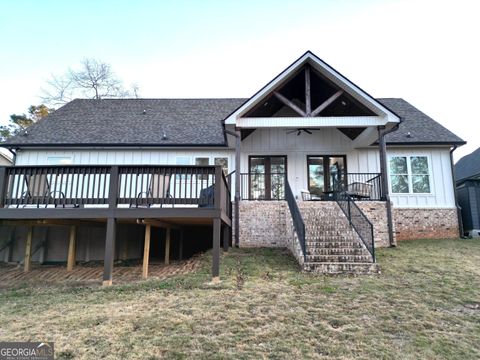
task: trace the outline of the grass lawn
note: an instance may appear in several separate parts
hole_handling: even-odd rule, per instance
[[[114,359],[142,358],[286,358],[291,359],[312,358],[351,359],[480,359],[480,240],[420,240],[400,243],[399,248],[378,250],[378,259],[383,273],[379,275],[354,277],[340,276],[334,277],[316,276],[300,273],[294,259],[284,250],[260,249],[234,249],[222,258],[222,284],[208,285],[210,267],[209,254],[204,255],[202,268],[196,273],[161,281],[152,280],[107,288],[60,286],[19,287],[0,292],[0,341],[54,341],[58,358]]]

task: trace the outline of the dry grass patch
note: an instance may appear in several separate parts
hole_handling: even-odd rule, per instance
[[[294,259],[285,251],[268,249],[232,250],[222,258],[222,284],[209,286],[210,254],[203,256],[202,265],[197,272],[163,281],[154,280],[104,288],[98,287],[28,287],[6,290],[0,293],[0,340],[54,340],[58,358],[110,359],[125,358],[297,358],[366,359],[377,358],[394,359],[441,358],[480,359],[480,240],[423,240],[401,243],[398,248],[378,250],[378,257],[382,270],[382,275],[353,277],[324,277],[300,273]]]

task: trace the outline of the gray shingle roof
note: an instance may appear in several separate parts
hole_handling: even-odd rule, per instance
[[[466,143],[460,138],[431,118],[404,100],[399,98],[382,98],[376,99],[403,119],[402,125],[400,123],[399,129],[387,135],[386,140],[388,144],[392,144],[396,143],[400,144],[431,143],[458,144]],[[410,138],[408,135],[410,132]]]
[[[480,147],[478,149],[467,155],[461,158],[455,165],[455,173],[456,181],[458,182],[463,179],[470,178],[476,176],[480,176]]]
[[[96,144],[111,145],[204,145],[223,145],[225,142],[221,120],[243,103],[245,99],[104,99],[100,100],[84,99],[76,99],[62,107],[46,118],[28,128],[28,135],[19,135],[10,139],[5,143],[22,145],[41,144],[47,144],[92,145]],[[167,140],[161,139],[165,132]]]
[[[175,145],[184,146],[218,146],[225,145],[225,140],[222,121],[248,99],[106,99],[100,100],[76,99],[57,110],[51,115],[30,127],[26,136],[21,134],[6,140],[4,146],[53,145],[78,145],[87,146],[92,145],[143,146],[171,146]],[[402,99],[389,99],[377,99],[402,118],[403,122],[398,130],[387,135],[388,144],[423,143],[461,144],[463,140]],[[163,133],[167,134],[167,140],[162,139]],[[412,137],[406,136],[409,131]]]

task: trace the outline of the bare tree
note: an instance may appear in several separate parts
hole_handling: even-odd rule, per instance
[[[46,89],[42,89],[42,93],[41,97],[44,103],[54,106],[59,106],[76,98],[90,98],[95,99],[125,97],[133,96],[137,97],[138,91],[138,85],[134,86],[131,92],[124,88],[122,82],[113,72],[109,64],[93,59],[83,59],[80,68],[75,70],[69,69],[64,75],[60,76],[52,75],[51,79],[48,80]]]

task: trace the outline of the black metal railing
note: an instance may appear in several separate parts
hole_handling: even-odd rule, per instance
[[[285,190],[287,178],[285,173],[240,173],[241,182],[240,191],[241,200],[285,200]]]
[[[335,198],[337,203],[340,207],[347,218],[350,224],[357,233],[368,250],[372,256],[373,262],[375,262],[375,255],[374,232],[372,223],[368,219],[361,209],[358,206],[355,202],[354,198],[346,191],[340,191]]]
[[[67,165],[69,166],[20,166],[0,168],[0,207],[11,207],[79,207],[90,205],[106,205],[113,207],[124,205],[131,207],[150,207],[168,205],[194,205],[201,207],[222,209],[231,217],[230,186],[220,166],[165,166],[143,165],[121,166]]]
[[[341,184],[343,188],[346,186],[346,190],[350,196],[356,200],[379,201],[383,198],[381,182],[382,181],[380,173],[347,173],[344,180]]]
[[[378,201],[383,200],[381,177],[380,173],[345,173],[339,181],[334,177],[331,181],[329,191],[311,198],[326,200],[335,200],[335,194],[341,191],[347,191],[350,196],[356,200],[369,201]],[[240,175],[241,181],[241,200],[285,200],[285,186],[287,179],[285,173],[243,173]]]
[[[306,242],[305,225],[299,209],[294,195],[287,180],[285,182],[285,198],[287,202],[291,215],[293,223],[294,228],[298,238],[303,254],[305,263],[306,261]]]

